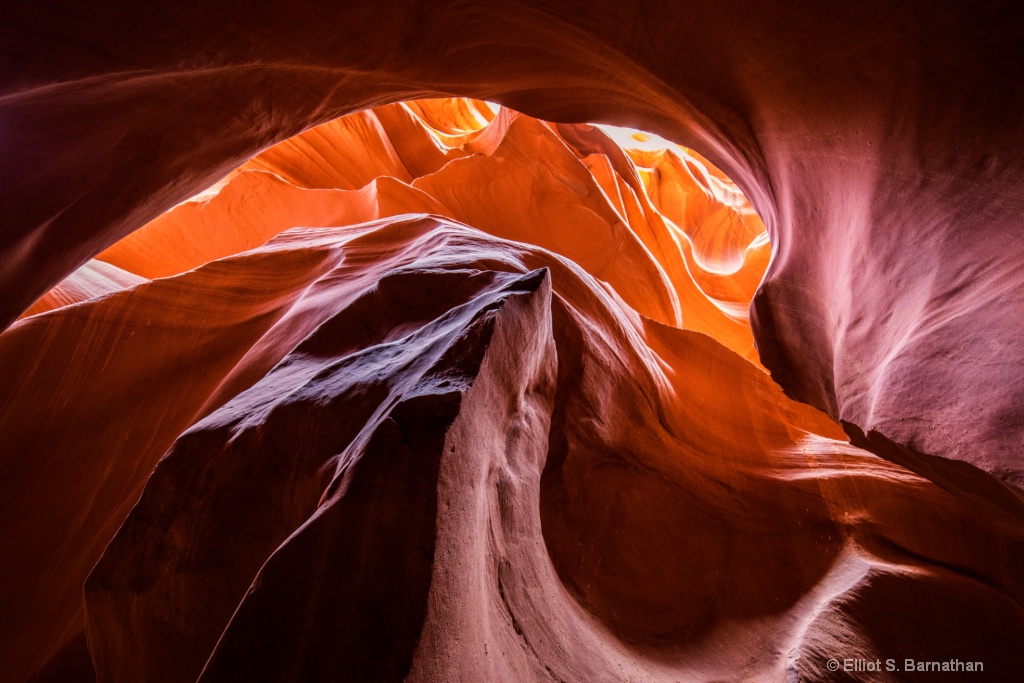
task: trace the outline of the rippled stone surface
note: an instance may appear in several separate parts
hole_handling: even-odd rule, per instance
[[[1024,637],[1021,507],[1014,494],[974,497],[903,468],[894,443],[888,460],[853,446],[828,416],[786,397],[758,361],[745,311],[771,255],[764,227],[736,186],[696,153],[678,146],[624,150],[602,127],[548,123],[472,100],[450,99],[388,105],[334,121],[275,146],[104,251],[48,294],[0,337],[0,364],[14,380],[3,387],[0,429],[16,458],[5,458],[4,556],[14,557],[1,596],[13,617],[2,660],[21,680],[42,666],[41,680],[160,681],[271,680],[696,680],[797,678],[826,681],[828,657],[959,658],[1009,668],[1010,644]],[[942,620],[952,614],[970,627],[951,632]]]
[[[414,577],[405,603],[379,626],[421,635],[394,637],[387,658],[421,678],[773,678],[842,679],[821,669],[826,654],[986,658],[991,676],[1012,678],[1002,657],[1019,643],[1022,409],[1020,324],[1024,303],[1020,229],[1024,44],[1012,2],[969,6],[864,1],[848,8],[808,4],[770,11],[728,4],[435,3],[425,12],[407,3],[306,3],[253,7],[43,3],[14,0],[0,21],[0,287],[0,558],[0,678],[23,681],[45,663],[47,680],[89,680],[93,658],[106,681],[170,659],[158,646],[133,650],[127,628],[178,643],[183,672],[206,656],[195,643],[217,628],[234,629],[206,675],[222,678],[245,651],[271,654],[258,590],[232,626],[212,623],[231,590],[209,600],[211,622],[177,642],[169,635],[194,597],[161,604],[171,577],[146,575],[145,553],[206,543],[197,515],[166,545],[153,533],[93,567],[152,477],[152,491],[182,486],[153,473],[160,456],[194,448],[177,441],[255,389],[312,334],[386,274],[431,292],[450,309],[394,308],[404,293],[352,312],[369,350],[424,329],[422,339],[498,338],[483,353],[438,361],[459,395],[420,409],[437,429],[413,449],[426,454],[487,402],[465,398],[500,374],[544,387],[544,372],[555,372],[539,497],[540,539],[557,579],[533,582],[570,597],[531,605],[549,621],[531,621],[520,596],[526,560],[489,574],[468,572],[471,541],[446,555],[441,526],[492,517],[431,507],[414,486],[399,497],[420,512],[420,533],[433,513],[433,555],[425,608]],[[437,233],[475,229],[482,243],[455,265],[427,248],[397,274],[385,253],[366,253],[363,277],[344,280],[351,231],[330,243],[294,227],[328,230],[378,220]],[[693,146],[742,186],[773,237],[774,253],[715,169],[656,152],[624,154],[589,127],[500,115],[464,103],[395,106],[400,99],[453,94],[485,98],[552,122],[594,121],[641,127]],[[428,325],[473,298],[422,282],[437,269],[511,274],[471,285],[494,309],[495,322]],[[494,654],[487,633],[483,656],[455,626],[497,622],[507,611],[530,665]],[[547,283],[555,370],[533,336],[501,325],[544,331],[543,313],[511,313],[509,299],[532,311],[545,290]],[[795,565],[780,570],[768,549],[744,566],[744,545],[789,535]],[[765,495],[733,480],[735,453],[762,454]],[[721,452],[723,485],[706,488],[653,458],[698,477],[694,459]],[[796,452],[746,425],[774,405]],[[312,504],[335,510],[302,541],[336,533],[339,510],[373,505],[333,502],[342,487]],[[382,443],[369,416],[343,457],[361,461]],[[491,347],[523,348],[521,364],[487,375]],[[309,637],[289,671],[323,671]],[[566,260],[569,276],[540,256],[506,268],[509,248]],[[746,513],[775,529],[749,541],[736,531]],[[250,550],[192,569],[218,577]],[[325,368],[360,350],[327,345],[319,352]],[[743,604],[762,580],[779,604]],[[678,335],[718,342],[711,356],[692,350]],[[672,427],[704,400],[712,417]],[[187,507],[165,512],[152,493],[148,509],[167,524]],[[344,480],[338,452],[316,475]],[[787,394],[824,412],[794,405],[764,378],[760,362]],[[529,496],[496,488],[500,510]],[[447,491],[446,459],[438,455],[435,491]],[[537,537],[521,517],[503,537]],[[261,393],[290,405],[287,382]],[[302,439],[287,437],[278,450],[304,452]],[[571,305],[576,291],[592,291],[596,303]],[[688,175],[709,192],[680,193]],[[694,378],[688,393],[661,376]],[[812,504],[788,498],[808,482]],[[356,118],[292,136],[357,110]],[[519,447],[483,448],[487,458]],[[395,559],[411,576],[423,567]],[[204,520],[229,519],[222,506]]]

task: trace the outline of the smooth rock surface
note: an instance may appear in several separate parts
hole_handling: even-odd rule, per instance
[[[366,107],[434,94],[483,97],[548,120],[618,123],[654,131],[697,148],[739,183],[767,224],[777,245],[770,269],[753,305],[762,361],[791,396],[920,453],[965,461],[1018,486],[1024,479],[1020,462],[1024,355],[1018,327],[1024,307],[1021,225],[1024,149],[1019,113],[1024,109],[1023,50],[1016,2],[987,0],[976,4],[866,1],[842,9],[806,1],[772,8],[726,1],[651,5],[584,2],[383,2],[369,6],[310,1],[241,9],[233,3],[156,6],[103,2],[84,7],[58,0],[9,3],[0,22],[1,203],[5,216],[0,241],[0,318],[6,326],[87,259],[220,178],[256,153],[314,125]]]
[[[829,657],[979,660],[997,681],[1013,677],[1022,626],[1024,387],[1022,232],[1024,52],[1013,3],[755,7],[727,2],[623,6],[574,2],[329,4],[314,1],[280,6],[13,3],[0,16],[0,317],[6,330],[0,337],[0,678],[43,680],[849,680],[822,667]],[[583,120],[639,126],[693,146],[701,153],[626,152]],[[463,100],[394,104],[433,93],[485,97],[557,124]]]

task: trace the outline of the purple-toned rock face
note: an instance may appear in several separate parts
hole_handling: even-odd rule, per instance
[[[883,662],[878,680],[903,680],[907,660],[983,662],[990,680],[1012,680],[1024,631],[1024,342],[1024,46],[1014,4],[861,3],[846,9],[819,2],[784,8],[725,3],[285,3],[274,6],[77,4],[16,2],[0,12],[0,521],[0,679],[5,681],[450,680],[852,680],[843,660]],[[696,149],[627,150],[589,121],[646,129]]]

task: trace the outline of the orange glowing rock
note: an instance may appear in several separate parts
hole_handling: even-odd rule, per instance
[[[33,315],[101,296],[142,283],[146,278],[99,260],[92,260],[76,271],[41,298],[23,314],[23,317]]]
[[[690,193],[701,200],[690,201],[692,217],[675,217],[696,234],[730,233],[729,224],[744,234],[719,245],[711,270],[693,255],[692,237],[656,207],[637,167],[609,138],[588,126],[551,126],[506,110],[496,117],[483,103],[454,99],[391,105],[326,124],[262,153],[216,186],[171,210],[100,254],[99,259],[146,277],[163,277],[257,245],[288,227],[343,225],[411,212],[450,216],[496,235],[543,246],[564,255],[607,283],[637,310],[660,321],[709,333],[753,362],[757,362],[745,310],[767,263],[768,247],[764,227],[734,186],[707,171],[707,165],[681,149],[657,153],[666,166],[685,157],[702,172],[661,182],[661,193]],[[535,158],[546,158],[544,175],[536,175]],[[634,158],[648,160],[642,152],[632,151]]]
[[[1014,663],[1005,644],[1024,639],[1024,578],[1011,567],[1024,550],[1021,500],[978,479],[975,497],[858,448],[826,414],[788,398],[759,364],[746,310],[771,256],[764,226],[734,185],[700,156],[676,146],[621,148],[612,133],[588,124],[553,124],[473,100],[443,98],[388,105],[325,124],[270,148],[106,250],[46,295],[0,338],[0,367],[25,369],[17,381],[0,384],[0,430],[8,450],[0,492],[6,526],[0,556],[20,558],[0,583],[7,618],[0,661],[14,681],[93,675],[105,682],[260,680],[691,680],[820,678],[822,657],[959,655],[1003,671]],[[951,633],[941,617],[952,612],[968,627]],[[912,457],[890,444],[891,459]]]

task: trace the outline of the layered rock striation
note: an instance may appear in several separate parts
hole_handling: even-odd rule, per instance
[[[304,680],[849,680],[826,666],[830,658],[982,661],[989,673],[1014,671],[1014,646],[1024,638],[1024,511],[1018,489],[968,464],[938,458],[912,440],[897,441],[789,398],[759,362],[780,340],[754,339],[746,312],[772,256],[763,224],[735,185],[701,156],[684,148],[624,149],[599,126],[551,123],[472,100],[444,99],[385,105],[335,120],[272,147],[114,244],[47,293],[0,337],[3,560],[1,670],[12,680],[185,681]]]

